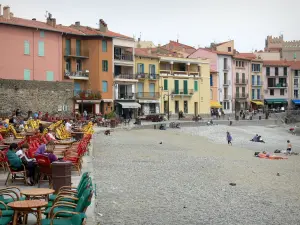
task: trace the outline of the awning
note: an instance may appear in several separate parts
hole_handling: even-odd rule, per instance
[[[253,103],[257,105],[264,105],[263,102],[259,101],[250,101]]]
[[[76,100],[76,103],[99,103],[102,101],[100,100]]]
[[[300,105],[300,99],[296,99],[292,100],[293,104],[298,105]]]
[[[118,102],[118,105],[119,103],[122,107],[123,108],[128,108],[126,109],[135,108],[139,108],[142,106],[138,103],[134,102]]]
[[[159,100],[139,100],[139,103],[153,103],[158,104],[159,102]]]
[[[210,107],[213,108],[222,108],[222,106],[219,102],[215,101],[210,101]]]
[[[113,100],[111,99],[102,99],[103,102],[113,102]]]
[[[285,99],[265,99],[265,102],[268,104],[288,104],[288,101]]]

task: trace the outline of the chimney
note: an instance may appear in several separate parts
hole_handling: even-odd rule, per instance
[[[33,21],[36,21],[36,18],[32,18]]]
[[[0,3],[0,16],[2,16],[2,7]]]
[[[56,27],[56,19],[54,18],[52,18],[52,14],[50,13],[48,13],[47,22],[47,24],[53,27]]]
[[[178,38],[177,40],[177,44],[179,42]]]
[[[100,19],[99,22],[99,28],[100,32],[107,32],[108,30],[107,25],[103,19]]]
[[[138,42],[140,42],[140,38],[138,38]]]
[[[11,11],[10,13],[10,17],[11,19],[14,15]]]
[[[3,17],[6,19],[10,19],[10,7],[8,6],[4,6],[3,9]]]
[[[78,22],[75,22],[75,26],[78,27],[80,26],[80,21],[76,21]]]

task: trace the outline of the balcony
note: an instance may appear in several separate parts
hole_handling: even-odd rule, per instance
[[[252,83],[252,87],[259,87],[263,86],[263,81],[259,81]]]
[[[188,76],[188,71],[173,71],[173,75],[176,76]]]
[[[65,48],[64,51],[64,56],[66,57],[83,58],[83,59],[85,58],[89,58],[89,50],[84,48],[79,49],[73,48]]]
[[[134,100],[135,98],[135,93],[123,92],[119,93],[118,93],[116,101],[117,100]]]
[[[83,91],[74,91],[74,99],[81,100],[101,100],[102,98],[100,91],[96,91],[87,90]]]
[[[162,76],[166,76],[171,75],[171,70],[160,70],[160,75]]]
[[[268,83],[268,88],[271,89],[269,88],[274,89],[276,88],[277,90],[277,88],[281,89],[285,89],[289,86],[288,85],[287,83],[279,83],[274,86],[275,85],[269,85]]]
[[[230,69],[229,65],[224,64],[223,72],[224,71],[228,71]]]
[[[151,80],[158,80],[159,78],[159,74],[148,74],[148,79]]]
[[[259,95],[261,96],[252,96],[252,100],[263,100],[264,99],[264,95]]]
[[[246,93],[236,93],[235,95],[235,99],[244,99],[248,98],[248,94]]]
[[[115,60],[126,61],[133,61],[133,56],[132,54],[128,54],[124,53],[126,54],[114,54],[114,58]]]
[[[300,85],[298,84],[294,84],[294,89],[298,89]]]
[[[136,98],[139,99],[156,99],[160,97],[160,93],[158,92],[140,92],[136,93]]]
[[[189,74],[191,76],[199,76],[201,74],[198,72],[194,72],[190,71]]]
[[[146,79],[153,80],[157,80],[159,79],[159,75],[157,74],[156,74],[140,73],[138,74],[136,74],[136,79],[142,80]]]
[[[172,90],[172,95],[176,95],[187,96],[192,96],[194,93],[194,89],[179,89],[175,90],[176,89]]]
[[[224,80],[223,86],[229,86],[231,84],[230,80]]]
[[[246,79],[236,79],[235,82],[236,85],[247,85],[248,84],[248,80]]]
[[[224,101],[228,101],[231,100],[231,95],[224,95],[223,98]]]
[[[135,74],[117,74],[119,75],[114,75],[114,77],[115,81],[119,81],[117,80],[121,81],[136,82],[138,82],[137,78]]]
[[[84,71],[80,71],[72,72],[65,71],[65,76],[69,78],[69,79],[78,80],[89,80],[89,72],[87,69],[84,73]]]

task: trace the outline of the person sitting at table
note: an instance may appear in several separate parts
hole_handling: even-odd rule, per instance
[[[65,124],[65,127],[66,131],[71,132],[72,130],[72,124],[67,120]]]
[[[38,148],[34,155],[44,154],[48,147],[49,149],[52,148],[52,145],[54,148],[54,142],[52,141],[50,141],[46,144],[41,144]]]
[[[58,139],[55,138],[55,134],[53,130],[48,130],[47,137],[48,140],[56,141]]]
[[[38,128],[40,133],[43,133],[44,129],[44,128],[42,124],[43,123],[39,123],[39,128]]]
[[[15,143],[12,143],[9,148],[9,149],[6,154],[9,164],[12,169],[16,171],[22,171],[24,167],[23,168],[23,163],[21,159],[17,156],[16,151],[18,147],[19,146]],[[33,184],[33,182],[34,168],[29,166],[27,168],[25,164],[26,169],[28,169],[27,180],[28,184],[31,185]]]
[[[47,148],[47,149],[43,155],[48,156],[49,159],[51,163],[57,161],[58,159],[56,155],[54,153],[54,144],[53,147],[49,148]]]

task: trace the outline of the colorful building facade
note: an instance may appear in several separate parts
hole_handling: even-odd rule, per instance
[[[222,108],[222,107],[218,100],[219,98],[219,93],[220,95],[218,84],[218,72],[210,68],[210,104],[211,108],[213,108],[217,109]]]
[[[291,96],[291,107],[294,108],[300,108],[300,61],[292,61],[290,62],[291,66],[291,83],[290,81],[291,86],[290,90]]]

